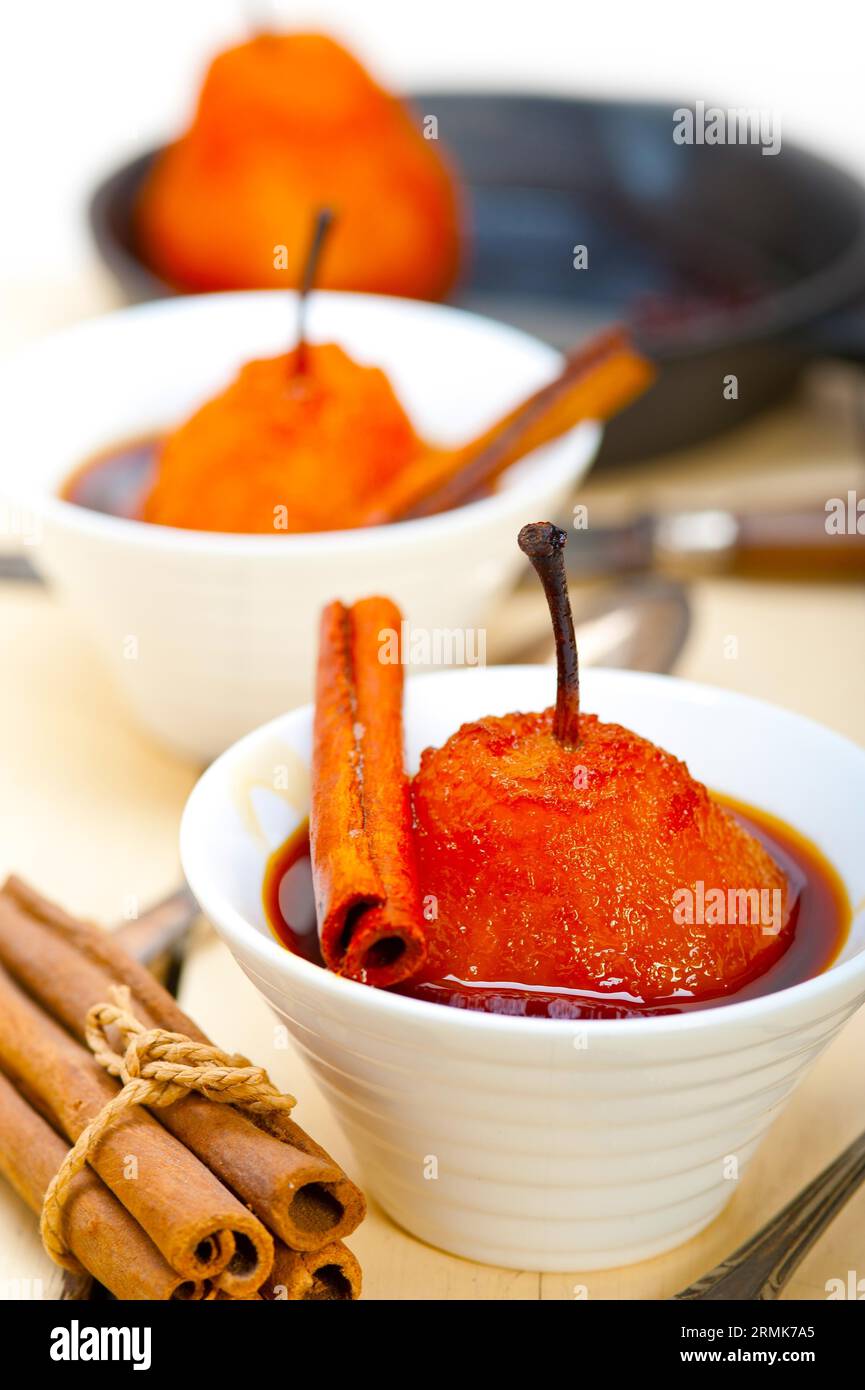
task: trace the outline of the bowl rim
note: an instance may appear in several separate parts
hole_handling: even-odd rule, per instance
[[[179,837],[181,864],[190,888],[205,915],[238,959],[248,956],[286,973],[288,990],[292,977],[337,1003],[347,989],[347,998],[396,1022],[402,1019],[419,1023],[439,1021],[442,1028],[491,1036],[527,1037],[526,1028],[554,1038],[573,1035],[575,1028],[591,1027],[592,1037],[657,1039],[710,1029],[725,1029],[778,1016],[806,1000],[817,999],[858,980],[865,989],[865,946],[847,961],[831,964],[818,975],[769,994],[691,1012],[622,1019],[555,1019],[497,1014],[454,1008],[377,989],[346,978],[293,954],[254,926],[222,894],[211,890],[209,875],[203,871],[205,860],[197,843],[198,808],[207,796],[209,782],[219,775],[220,764],[241,749],[273,735],[287,721],[311,720],[314,706],[310,703],[292,709],[254,730],[225,750],[203,773],[191,791],[182,814]],[[591,672],[636,686],[673,686],[690,701],[711,699],[793,722],[862,761],[865,775],[865,749],[817,721],[760,698],[671,675],[592,666]],[[411,682],[427,682],[463,673],[453,670],[412,675]],[[497,673],[544,669],[525,665],[505,665],[482,668]],[[850,904],[854,920],[862,905]]]
[[[361,528],[279,535],[209,531],[180,528],[97,512],[68,500],[0,466],[0,493],[46,521],[98,538],[111,539],[138,547],[197,553],[225,552],[239,557],[320,555],[323,551],[358,552],[404,542],[409,545],[426,535],[440,537],[469,530],[508,514],[515,507],[530,506],[539,490],[577,482],[587,471],[601,442],[603,423],[587,418],[545,447],[551,449],[570,437],[584,441],[575,458],[567,460],[559,452],[527,469],[514,480],[511,467],[502,475],[510,481],[491,495],[432,516]],[[47,334],[0,361],[0,391],[8,374],[38,368],[42,355],[109,332],[113,324],[216,312],[216,305],[261,305],[280,296],[287,300],[286,324],[291,326],[290,302],[298,297],[295,289],[230,290],[160,299],[112,310]],[[477,325],[494,336],[547,357],[552,372],[563,363],[563,355],[543,340],[501,321],[449,304],[358,292],[318,290],[310,298],[339,304],[371,305],[401,314],[451,320],[455,327]]]

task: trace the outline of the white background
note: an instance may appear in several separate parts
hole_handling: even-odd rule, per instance
[[[203,67],[214,48],[242,36],[254,17],[274,13],[285,26],[327,29],[350,43],[382,80],[398,89],[423,84],[522,88],[551,92],[609,92],[765,106],[780,114],[783,137],[807,143],[865,175],[865,9],[860,0],[779,3],[775,0],[623,0],[527,0],[518,4],[473,0],[321,0],[307,4],[222,0],[2,0],[0,24],[0,98],[3,210],[0,219],[0,289],[68,281],[93,263],[83,212],[87,192],[108,168],[179,130],[186,117]]]

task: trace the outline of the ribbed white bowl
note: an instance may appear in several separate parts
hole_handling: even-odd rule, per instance
[[[229,381],[244,360],[285,350],[292,340],[297,307],[291,294],[267,291],[181,298],[131,309],[83,324],[38,344],[0,366],[0,527],[9,546],[18,537],[89,629],[140,720],[165,743],[203,762],[276,713],[309,698],[319,610],[336,595],[350,601],[370,592],[385,592],[397,599],[410,623],[426,629],[476,629],[523,561],[515,534],[527,518],[556,514],[593,458],[602,431],[589,421],[510,468],[495,495],[441,516],[385,527],[310,535],[239,536],[174,529],[105,517],[58,499],[57,489],[73,470],[99,450],[173,426]],[[421,435],[447,445],[469,438],[555,374],[561,357],[553,349],[509,327],[455,309],[388,297],[321,293],[310,303],[309,334],[314,341],[338,341],[356,360],[384,367]]]
[[[344,980],[288,953],[268,933],[260,899],[265,857],[309,809],[304,776],[310,749],[311,711],[304,708],[277,720],[234,746],[207,771],[192,793],[181,826],[184,871],[203,909],[310,1060],[357,1153],[367,1188],[399,1224],[433,1244],[474,1259],[516,1268],[555,1270],[600,1268],[640,1260],[685,1240],[712,1220],[733,1192],[729,1159],[736,1158],[740,1175],[760,1138],[807,1067],[865,997],[865,919],[860,912],[841,959],[823,975],[774,995],[689,1015],[579,1023],[481,1015],[398,997]],[[590,669],[583,678],[583,706],[653,739],[688,761],[692,772],[714,788],[782,816],[819,845],[839,870],[853,904],[865,898],[860,809],[865,799],[865,752],[807,720],[744,697],[663,677]],[[413,767],[423,746],[438,744],[465,719],[551,703],[551,674],[546,669],[513,667],[437,674],[409,681],[406,701],[407,755]],[[273,771],[279,767],[290,788],[283,798],[273,795]]]

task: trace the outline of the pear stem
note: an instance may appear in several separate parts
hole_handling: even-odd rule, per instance
[[[579,666],[573,619],[567,584],[563,552],[567,539],[566,533],[548,522],[526,524],[517,536],[520,548],[529,559],[540,578],[549,607],[555,640],[557,667],[557,698],[553,729],[554,738],[565,748],[574,749],[579,745]]]
[[[306,328],[308,298],[318,271],[325,242],[335,216],[331,209],[325,207],[318,211],[308,249],[304,261],[298,293],[298,302],[297,343],[294,370],[297,375],[305,371],[307,363],[307,351]]]

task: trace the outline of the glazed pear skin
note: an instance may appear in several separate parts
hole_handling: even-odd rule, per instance
[[[176,527],[223,532],[269,533],[326,531],[353,527],[361,510],[423,447],[383,371],[357,364],[337,344],[308,345],[305,349],[303,372],[296,371],[296,352],[246,363],[233,382],[166,438],[159,453],[156,480],[142,507],[145,521]]]
[[[518,713],[465,724],[438,750],[425,750],[412,787],[422,895],[435,904],[424,979],[503,982],[627,995],[649,1003],[669,996],[709,998],[733,991],[768,968],[783,953],[792,938],[792,901],[786,877],[761,845],[726,812],[678,759],[623,727],[581,713],[579,747],[567,751],[552,737],[553,709],[538,713]],[[709,890],[768,890],[764,901],[781,905],[778,923],[754,920],[677,922],[683,889],[697,893],[699,883]]]
[[[325,34],[264,34],[218,55],[207,72],[190,129],[159,156],[143,186],[136,210],[136,232],[147,261],[167,280],[182,289],[201,290],[296,286],[315,212],[329,205],[338,218],[318,282],[320,287],[438,299],[448,291],[458,271],[459,238],[456,184],[436,139],[426,139],[401,102],[379,86],[352,55]]]

